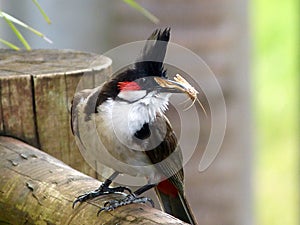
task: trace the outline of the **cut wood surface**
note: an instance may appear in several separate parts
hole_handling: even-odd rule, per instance
[[[99,209],[106,201],[117,198],[123,198],[124,196],[120,194],[115,194],[99,197],[88,202],[79,204],[72,210],[72,203],[75,197],[89,190],[94,190],[102,183],[73,169],[60,161],[37,149],[31,146],[13,138],[0,136],[0,175],[1,179],[0,186],[0,224],[60,224],[64,225],[69,224],[91,225],[96,224],[186,224],[179,220],[150,206],[143,204],[133,204],[121,207],[109,212],[102,212],[97,218],[97,213]]]
[[[0,134],[12,136],[22,140],[40,149],[61,160],[77,170],[96,177],[95,173],[84,161],[76,145],[70,129],[70,115],[69,111],[74,92],[83,88],[91,88],[102,83],[111,74],[111,60],[106,57],[90,53],[81,52],[70,50],[40,50],[24,51],[0,50]]]

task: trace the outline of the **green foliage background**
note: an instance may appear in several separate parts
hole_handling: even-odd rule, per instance
[[[299,43],[299,1],[295,0],[279,1],[255,0],[251,3],[251,15],[253,43],[253,64],[252,71],[254,75],[253,90],[254,99],[255,119],[256,149],[254,161],[255,174],[254,178],[255,194],[255,202],[256,224],[261,225],[294,225],[299,224],[299,168],[299,161],[300,157],[299,152],[299,87],[299,52],[300,48]]]

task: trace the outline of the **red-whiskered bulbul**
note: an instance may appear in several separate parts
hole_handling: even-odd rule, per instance
[[[128,191],[129,193],[124,199],[108,201],[100,211],[108,211],[123,205],[134,203],[153,203],[151,199],[139,196],[154,186],[164,211],[188,223],[196,224],[195,218],[185,197],[184,190],[184,177],[182,161],[182,154],[174,132],[167,118],[164,114],[167,109],[171,93],[188,93],[187,87],[181,83],[167,78],[167,72],[163,64],[170,35],[170,28],[163,30],[155,30],[148,39],[142,51],[141,55],[134,64],[118,72],[102,85],[93,89],[86,89],[75,94],[72,105],[71,118],[72,131],[81,150],[92,156],[94,151],[101,152],[100,162],[115,171],[97,190],[79,196],[73,203],[73,208],[77,202],[82,202],[105,194]],[[143,176],[147,178],[148,183],[132,193],[128,187],[109,187],[113,179],[122,173],[134,176]],[[100,141],[104,146],[99,147]]]

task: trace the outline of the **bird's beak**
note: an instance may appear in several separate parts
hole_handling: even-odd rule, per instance
[[[155,82],[158,84],[158,88],[159,92],[179,93],[186,93],[188,91],[186,87],[178,82],[163,78],[159,77],[154,77]]]

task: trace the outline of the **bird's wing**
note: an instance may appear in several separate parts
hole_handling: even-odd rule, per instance
[[[72,100],[71,105],[71,128],[73,135],[78,135],[78,121],[79,103],[84,99],[88,97],[92,90],[90,89],[86,89],[76,93],[75,94]]]
[[[97,102],[99,98],[99,94],[102,88],[102,85],[93,89],[85,89],[81,91],[75,93],[71,103],[71,128],[73,135],[78,136],[79,138],[79,133],[78,122],[79,116],[84,116],[86,122],[87,121],[89,120],[91,115],[96,112],[96,109],[98,105]],[[78,114],[82,113],[85,115],[80,115]],[[84,105],[82,103],[85,101]]]
[[[163,141],[155,148],[146,152],[152,163],[154,163],[156,168],[165,176],[166,180],[160,181],[156,187],[156,192],[160,201],[160,203],[164,211],[182,220],[191,224],[196,225],[197,222],[190,206],[185,197],[183,183],[184,175],[182,167],[182,155],[181,150],[177,142],[177,139],[173,130],[168,120],[165,116],[160,116],[152,125],[153,127],[150,126],[151,135],[155,135],[157,139],[164,137]]]
[[[149,140],[153,140],[162,141],[155,148],[145,151],[148,157],[158,170],[167,179],[177,188],[179,192],[183,192],[183,182],[184,176],[182,166],[182,153],[175,134],[168,119],[164,116],[158,116],[154,123],[149,124],[152,138]]]

